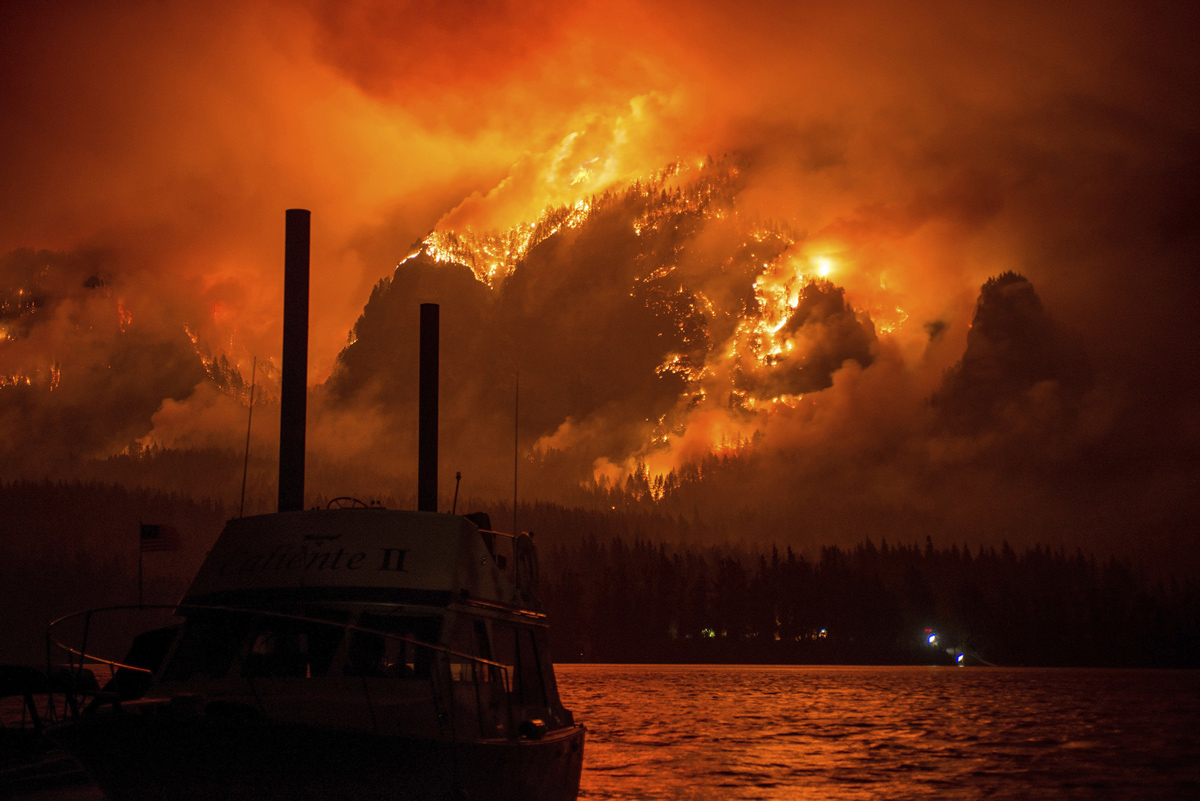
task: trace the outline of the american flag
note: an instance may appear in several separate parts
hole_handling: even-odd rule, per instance
[[[142,552],[172,550],[178,547],[178,536],[174,529],[166,525],[152,524],[140,524],[140,547]]]

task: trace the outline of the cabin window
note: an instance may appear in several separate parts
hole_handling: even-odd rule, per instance
[[[494,660],[508,667],[508,678],[510,682],[514,677],[516,661],[516,633],[513,627],[505,624],[493,623],[492,628],[492,651],[494,655]],[[513,690],[512,686],[505,689]]]
[[[517,703],[524,706],[546,706],[546,692],[542,678],[538,652],[533,636],[533,631],[526,628],[517,628],[507,625],[497,624],[493,626],[494,635],[494,650],[496,661],[511,666],[513,689],[517,695]]]
[[[344,625],[349,619],[349,613],[341,611],[305,609],[305,616],[329,621],[334,625],[324,625],[313,623],[307,624],[308,653],[312,676],[324,676],[328,674],[335,655],[345,637]]]
[[[483,620],[476,620],[474,623],[474,629],[476,640],[476,652],[478,656],[490,660],[492,656],[486,624]]]
[[[430,677],[434,651],[411,641],[436,643],[440,634],[441,620],[436,617],[411,617],[379,615],[367,613],[359,617],[358,626],[372,631],[353,631],[343,671],[345,675],[371,677],[426,678]]]
[[[183,681],[198,677],[217,679],[227,675],[244,639],[249,620],[246,616],[203,614],[193,614],[188,616],[182,637],[164,672],[164,681]]]
[[[482,658],[491,661],[495,661],[486,624],[484,620],[475,620],[474,626],[476,641],[476,654]],[[482,681],[504,684],[505,680],[504,671],[493,665],[487,665],[485,670],[483,665],[480,665],[480,677]],[[509,689],[506,684],[505,690]]]
[[[452,656],[449,660],[451,679],[455,681],[475,682],[504,684],[503,671],[496,667],[460,657]],[[460,650],[486,660],[492,660],[493,656],[486,624],[483,620],[475,620],[470,634],[456,639],[452,646]]]
[[[345,622],[349,615],[325,610],[305,610],[305,616],[331,620],[334,625],[288,618],[262,617],[258,623],[242,675],[258,677],[297,677],[308,678],[325,676],[328,672],[334,656],[344,636],[344,630],[340,624]]]
[[[449,664],[451,680],[457,682],[472,682],[489,680],[484,671],[477,669],[483,666],[471,660],[456,656],[450,656]]]
[[[548,701],[553,699],[553,703],[558,704],[558,691],[552,664],[549,643],[548,630],[544,628],[534,629],[533,635],[536,651],[541,669],[540,673]]]
[[[343,640],[342,626],[326,626],[317,622],[284,618],[261,618],[258,622],[241,675],[281,679],[286,676],[295,679],[309,679],[327,674],[335,652]]]
[[[521,704],[529,706],[547,706],[546,694],[542,676],[539,654],[534,640],[533,631],[529,629],[518,629],[518,658],[517,673]]]
[[[243,675],[262,677],[304,677],[308,675],[309,667],[305,654],[307,650],[307,638],[305,632],[285,631],[280,626],[273,626],[256,632],[250,652],[247,657]]]

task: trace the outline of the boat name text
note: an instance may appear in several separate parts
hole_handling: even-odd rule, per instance
[[[274,572],[329,571],[344,569],[353,571],[373,567],[378,571],[405,572],[406,549],[380,548],[378,559],[368,562],[368,551],[347,552],[343,547],[333,551],[310,550],[306,543],[297,549],[287,545],[278,545],[271,552],[236,551],[223,561],[217,571],[219,576]]]

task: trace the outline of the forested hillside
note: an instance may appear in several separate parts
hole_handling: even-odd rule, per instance
[[[1039,547],[1023,550],[950,544],[866,542],[850,548],[830,546],[799,552],[789,547],[730,541],[725,532],[636,503],[604,511],[538,503],[518,507],[518,527],[535,532],[541,556],[541,594],[552,624],[554,654],[558,661],[596,661],[908,664],[953,663],[961,652],[967,664],[1050,665],[1200,666],[1200,586],[1194,578],[1154,577],[1130,561]],[[178,531],[178,549],[144,554],[146,603],[175,602],[231,512],[222,505],[185,496],[99,484],[45,482],[0,484],[0,663],[41,663],[45,625],[58,616],[87,607],[136,602],[139,523],[163,523]],[[464,502],[458,511],[484,508],[500,530],[511,526],[512,507]]]
[[[889,664],[953,664],[961,653],[965,664],[1131,666],[1200,666],[1200,588],[1195,581],[1151,581],[1123,560],[1100,561],[1079,551],[1069,554],[1039,546],[1019,554],[1007,546],[978,549],[865,543],[851,549],[826,547],[810,558],[786,549],[676,547],[613,536],[545,549],[544,596],[554,627],[557,657],[562,661]]]

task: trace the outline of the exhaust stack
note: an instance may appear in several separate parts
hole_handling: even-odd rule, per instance
[[[307,355],[308,345],[310,240],[310,210],[289,208],[286,212],[285,252],[284,319],[282,364],[278,512],[301,511],[304,507]]]
[[[417,511],[437,512],[438,456],[439,339],[439,305],[431,303],[423,303],[420,307],[418,468]]]

